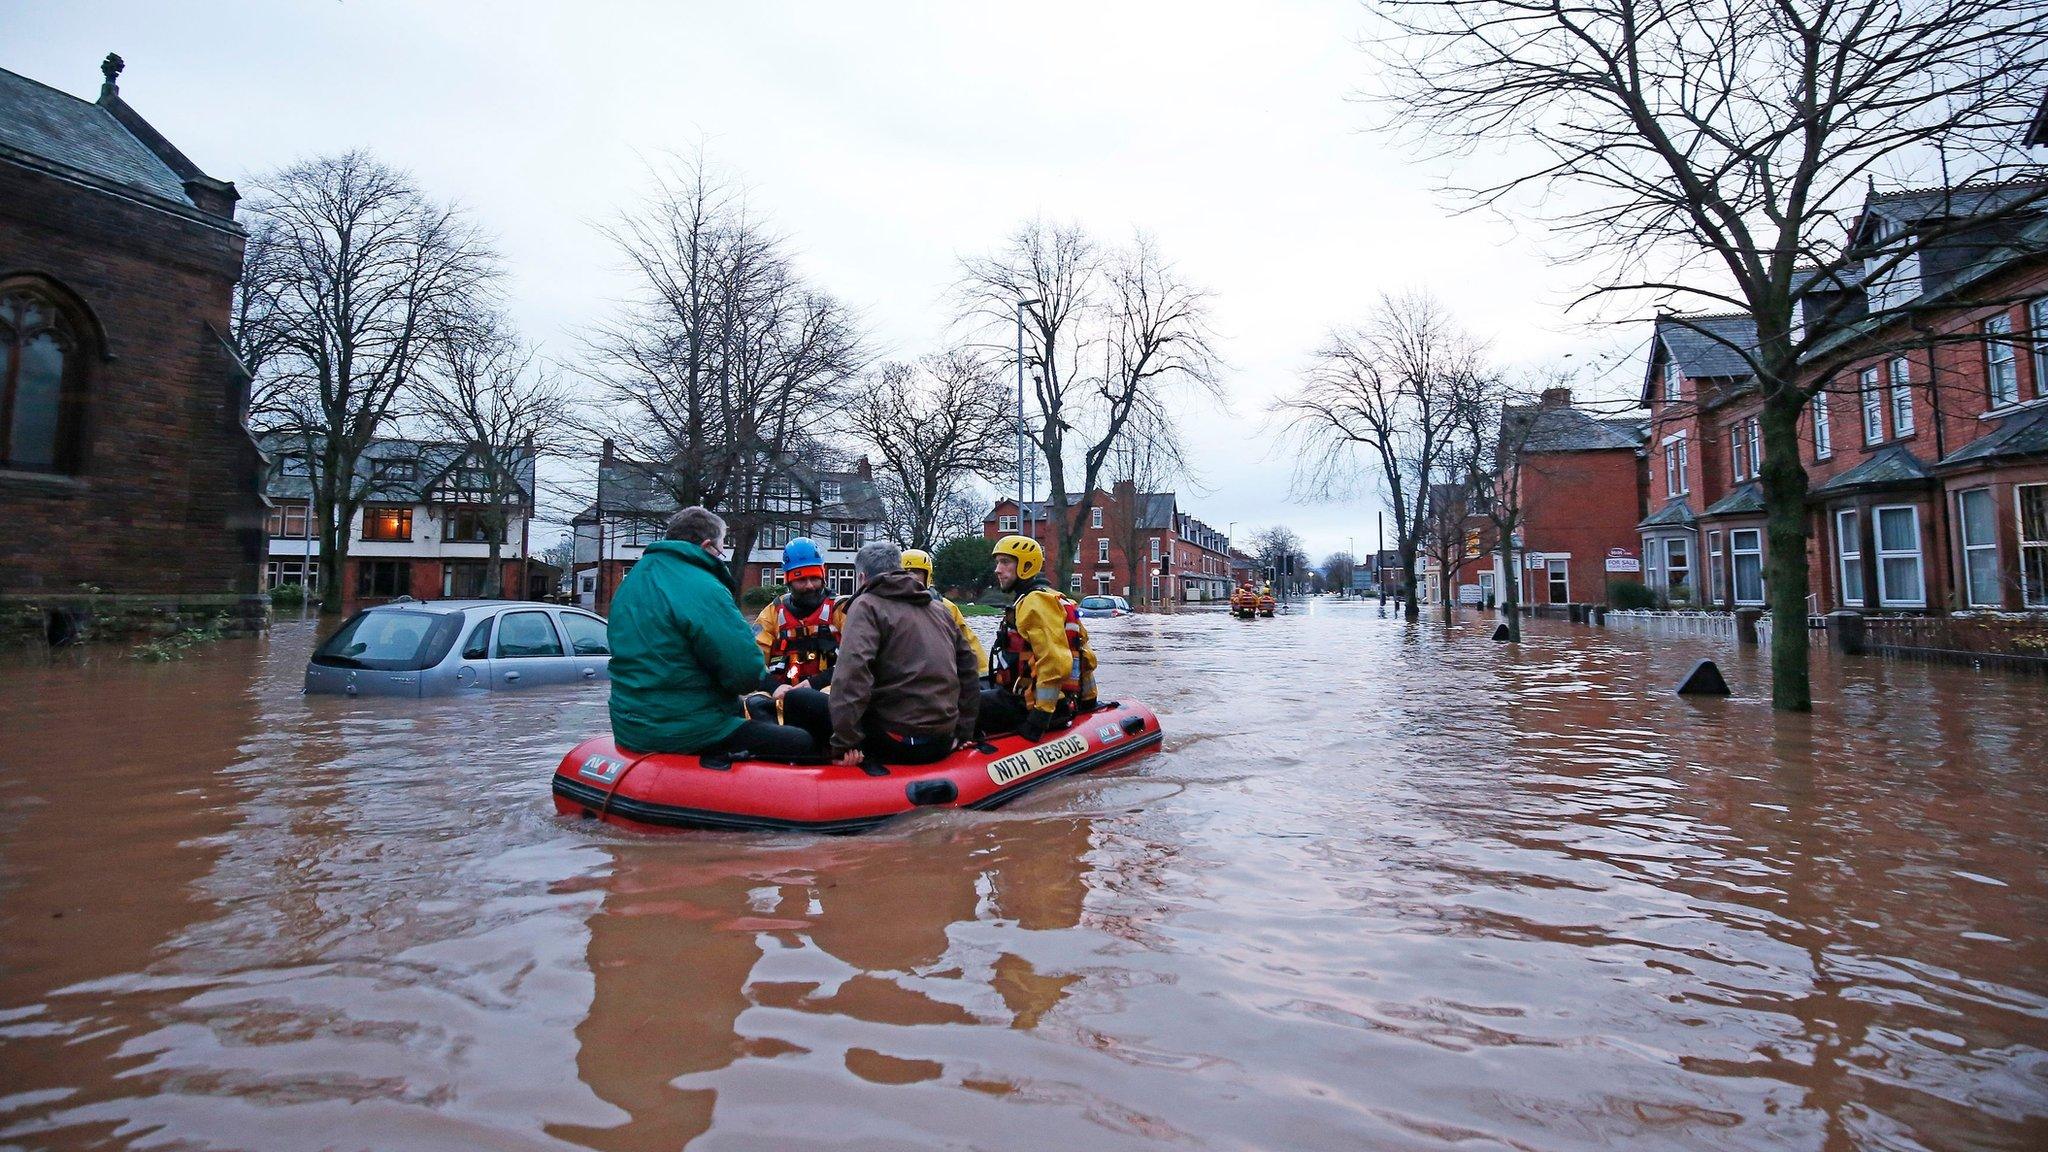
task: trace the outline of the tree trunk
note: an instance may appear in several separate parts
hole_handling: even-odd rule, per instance
[[[1415,549],[1413,543],[1404,541],[1399,551],[1402,566],[1404,589],[1403,601],[1404,609],[1404,619],[1411,624],[1419,621],[1419,608],[1415,574],[1416,560]]]
[[[1764,459],[1762,473],[1768,540],[1768,598],[1772,620],[1772,704],[1776,709],[1803,712],[1811,710],[1807,598],[1809,591],[1807,552],[1809,534],[1807,505],[1808,479],[1799,455],[1798,423],[1806,401],[1800,391],[1770,378],[1761,378],[1766,397],[1762,417]]]
[[[1500,610],[1509,630],[1508,636],[1511,642],[1519,642],[1521,638],[1518,567],[1512,546],[1505,553],[1508,563],[1503,565]],[[1512,538],[1504,535],[1503,540]]]

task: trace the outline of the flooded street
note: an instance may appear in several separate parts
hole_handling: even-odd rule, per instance
[[[2048,685],[2020,677],[1817,655],[1813,716],[1773,715],[1758,656],[1711,644],[1537,621],[1520,649],[1488,643],[1489,617],[1449,631],[1334,601],[1255,623],[1204,611],[1098,622],[1104,695],[1147,700],[1167,730],[1162,755],[1041,789],[998,813],[923,813],[866,836],[638,835],[554,816],[548,777],[569,746],[606,726],[605,692],[580,687],[428,701],[302,697],[298,685],[313,633],[299,622],[169,663],[0,670],[0,1146],[30,1148],[1159,1149],[1338,1148],[2037,1149],[2048,1146]],[[1693,658],[1720,655],[1737,697],[1693,703],[1669,694]]]

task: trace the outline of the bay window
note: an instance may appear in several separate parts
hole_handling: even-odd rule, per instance
[[[1961,492],[1958,497],[1961,541],[1963,555],[1965,604],[1970,607],[1993,608],[2001,606],[2002,598],[1998,573],[1994,501],[1989,488],[1979,488]]]
[[[1879,603],[1881,607],[1924,607],[1926,603],[1917,506],[1881,506],[1874,510],[1878,564]]]
[[[2048,484],[2019,485],[2015,490],[2018,518],[2018,535],[2023,605],[2029,608],[2048,608]]]

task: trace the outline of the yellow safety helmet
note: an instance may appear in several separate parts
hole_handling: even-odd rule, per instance
[[[917,549],[904,549],[901,553],[901,566],[907,570],[921,571],[927,578],[928,586],[935,577],[932,558],[926,551]]]
[[[1042,548],[1035,540],[1019,535],[1006,535],[998,541],[991,552],[995,556],[1011,556],[1017,561],[1017,575],[1019,579],[1032,579],[1042,570],[1045,556]]]

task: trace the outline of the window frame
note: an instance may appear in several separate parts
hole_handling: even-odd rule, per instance
[[[1996,501],[1990,486],[1981,486],[1956,492],[1956,537],[1962,563],[1962,598],[1965,607],[1996,609],[2003,606],[2002,582],[1999,578]],[[1988,601],[1980,601],[1976,594],[1975,579],[1977,572],[1975,565],[1988,552],[1991,595]],[[1981,498],[1980,508],[1983,514],[1980,526],[1989,533],[1988,540],[1972,543],[1971,497]]]
[[[1103,527],[1103,509],[1098,506],[1090,508],[1091,518],[1090,528],[1099,529]]]
[[[1722,531],[1712,530],[1707,533],[1708,561],[1708,580],[1710,588],[1705,602],[1716,605],[1723,603],[1724,599],[1722,592],[1726,567]]]
[[[365,504],[362,509],[360,539],[365,542],[390,543],[409,543],[413,542],[414,520],[414,508],[410,505],[386,504]],[[387,512],[393,514],[396,523],[402,524],[402,531],[395,535],[371,535],[378,514]]]
[[[608,621],[591,613],[565,609],[557,613],[557,621],[558,629],[567,645],[569,655],[573,658],[579,658],[611,655],[608,632]],[[592,623],[601,630],[605,637],[604,652],[585,652],[580,650],[578,643],[570,634],[570,623],[571,619]]]
[[[1546,589],[1550,604],[1567,604],[1571,602],[1570,595],[1569,558],[1549,557],[1546,563]],[[1562,596],[1557,589],[1560,583],[1564,586]]]
[[[1668,597],[1675,587],[1686,587],[1694,603],[1701,602],[1697,582],[1692,579],[1695,572],[1691,550],[1692,539],[1689,535],[1682,534],[1660,537],[1660,569],[1664,575],[1663,593]],[[1683,563],[1675,569],[1670,565],[1672,544],[1677,544]],[[1685,581],[1675,585],[1670,574],[1675,570],[1685,573]]]
[[[1889,403],[1893,437],[1901,439],[1915,435],[1916,427],[1912,404],[1910,360],[1904,356],[1895,356],[1889,363],[1888,370],[1889,384]]]
[[[1826,390],[1816,391],[1810,403],[1812,420],[1814,429],[1814,451],[1816,460],[1826,460],[1832,458],[1832,433],[1828,408]]]
[[[1760,606],[1768,602],[1763,557],[1763,530],[1759,528],[1729,529],[1728,538],[1730,586],[1730,599],[1735,606]],[[1743,596],[1742,558],[1755,557],[1756,596],[1748,597]],[[1754,537],[1754,547],[1743,547],[1738,544],[1738,539],[1745,535]]]
[[[998,517],[998,531],[1007,534],[1016,534],[1018,530],[1019,518],[1014,515]]]
[[[411,593],[411,562],[405,558],[385,557],[368,557],[357,560],[357,598],[394,598]],[[377,591],[378,582],[373,574],[383,572],[395,573],[399,578],[391,582],[397,587],[396,591]]]
[[[1865,586],[1862,559],[1859,508],[1838,508],[1834,514],[1836,533],[1839,589],[1842,607],[1854,606],[1863,607],[1868,604],[1868,590]],[[1849,590],[1852,582],[1854,587],[1853,599]]]
[[[2048,608],[2048,482],[2014,485],[2014,503],[2016,539],[2019,553],[2017,567],[2020,577],[2022,606],[2029,609]],[[2029,538],[2026,511],[2026,495],[2037,492],[2040,499],[2035,522],[2041,533],[2038,538]],[[2029,580],[2029,558],[2039,556],[2037,563],[2041,578],[2038,582]]]
[[[1864,445],[1869,446],[1883,443],[1885,439],[1884,424],[1884,405],[1879,386],[1880,371],[1875,365],[1861,370],[1859,374],[1859,405],[1861,429]]]
[[[0,469],[43,475],[74,476],[85,471],[87,418],[91,369],[99,350],[91,325],[55,286],[34,275],[0,280],[0,303],[18,295],[37,303],[47,319],[31,336],[48,331],[61,356],[57,382],[49,464],[14,461],[11,454],[22,358],[10,352],[25,343],[18,333],[0,354]]]
[[[553,619],[553,615],[544,609],[534,608],[496,613],[497,626],[493,629],[490,651],[492,660],[559,659],[569,655],[569,646],[565,643],[562,631]],[[509,655],[501,651],[507,623],[512,617],[534,615],[540,617],[546,624],[557,650],[552,654],[542,653],[536,654],[526,653]]]
[[[1918,505],[1910,504],[1879,505],[1873,508],[1873,544],[1876,550],[1879,602],[1880,608],[1925,608],[1927,604],[1927,585]],[[1917,599],[1891,595],[1886,561],[1909,557],[1913,560],[1918,592]],[[1911,517],[1913,546],[1910,552],[1902,549],[1887,549],[1884,545],[1884,524],[1886,512],[1904,512]]]
[[[1984,336],[1987,397],[1990,408],[1994,410],[2018,403],[2020,398],[2017,368],[2017,349],[2013,340],[1993,338],[1997,336],[2010,336],[2012,328],[2010,317],[2003,312],[1984,319],[1982,330]],[[2002,367],[2004,382],[2009,385],[2009,394],[2002,395],[2000,384]],[[2003,358],[1998,354],[2003,350]]]
[[[2048,396],[2048,296],[2031,300],[2026,307],[2029,321],[2029,334],[2032,339],[2032,363],[2034,379],[2034,393],[2036,397]]]
[[[1686,433],[1680,432],[1667,439],[1664,444],[1667,496],[1673,498],[1689,495],[1689,454],[1687,446],[1688,438]]]
[[[862,545],[861,521],[835,521],[833,525],[836,551],[857,551]]]
[[[1109,548],[1110,543],[1107,537],[1097,537],[1097,564],[1110,563]]]

